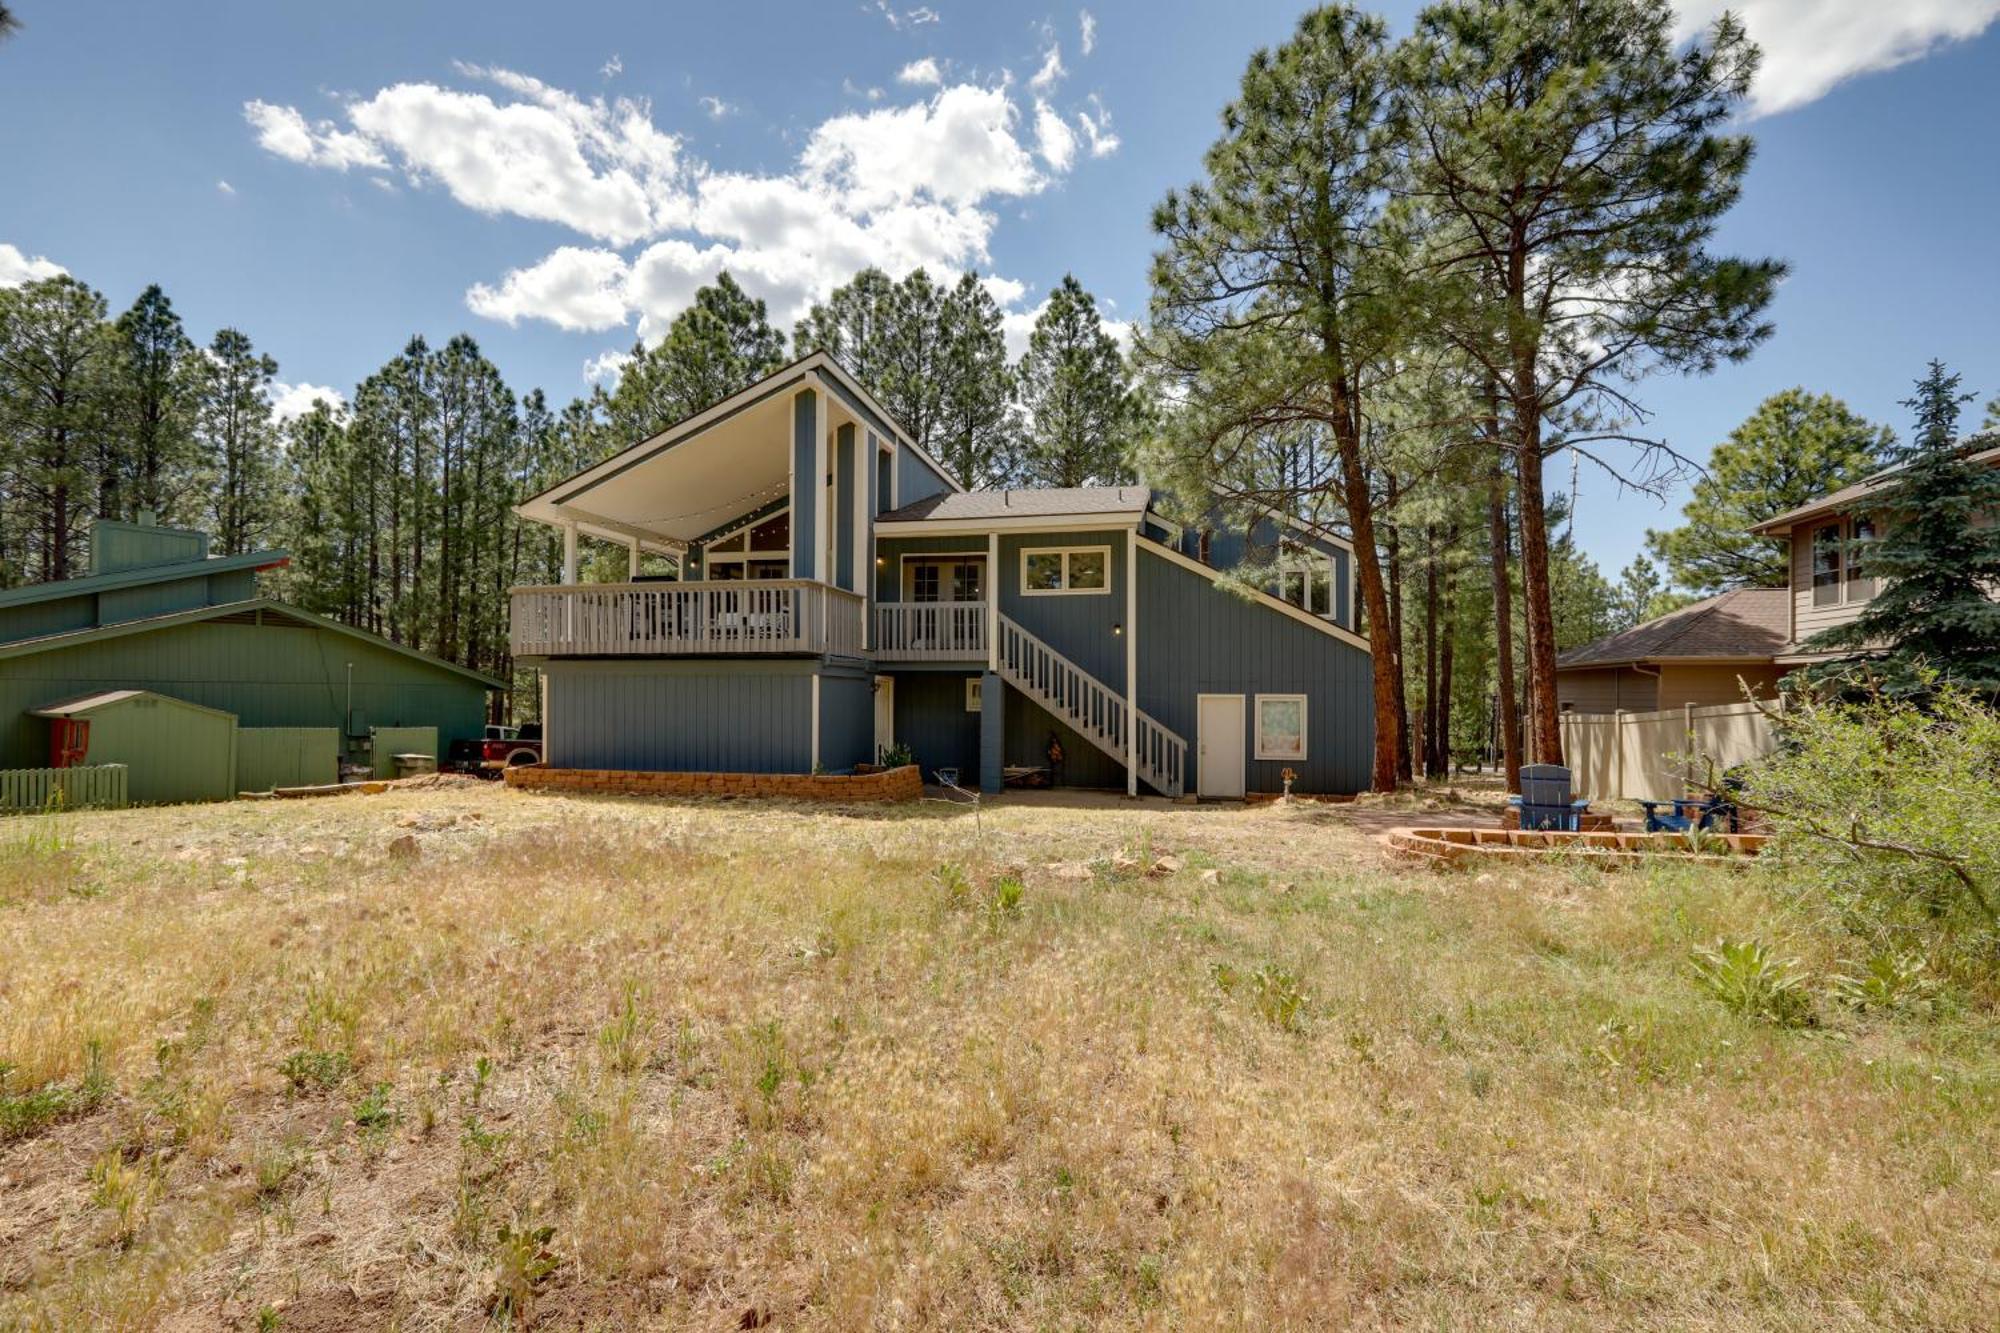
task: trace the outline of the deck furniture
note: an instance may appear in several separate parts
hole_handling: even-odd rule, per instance
[[[1637,802],[1645,811],[1645,828],[1647,832],[1687,832],[1691,830],[1737,832],[1737,810],[1733,803],[1722,797],[1697,799],[1681,798],[1670,800],[1641,800]]]
[[[1568,768],[1558,765],[1524,765],[1520,771],[1520,794],[1509,801],[1520,809],[1519,827],[1524,830],[1578,832],[1581,815],[1588,809],[1588,799],[1574,799],[1572,795],[1572,775]]]

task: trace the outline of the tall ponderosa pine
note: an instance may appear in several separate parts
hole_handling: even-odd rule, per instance
[[[821,350],[835,357],[841,365],[875,392],[892,377],[897,343],[903,341],[895,282],[881,269],[871,266],[858,271],[855,276],[812,307],[793,327],[793,352],[799,357]]]
[[[1711,453],[1705,475],[1694,484],[1680,528],[1647,532],[1648,547],[1666,564],[1674,583],[1706,595],[1740,587],[1784,587],[1790,579],[1784,542],[1751,534],[1749,528],[1858,480],[1879,469],[1894,433],[1860,418],[1835,397],[1792,388],[1769,397]]]
[[[117,517],[132,518],[144,511],[169,524],[196,522],[201,484],[195,417],[204,364],[162,288],[150,284],[114,324],[120,362],[116,436],[121,461],[118,504],[106,507]]]
[[[1636,433],[1631,383],[1650,371],[1700,372],[1745,355],[1771,331],[1760,319],[1783,272],[1781,263],[1720,258],[1708,249],[1717,224],[1737,199],[1752,154],[1750,139],[1723,132],[1748,93],[1758,57],[1738,21],[1726,16],[1690,48],[1678,43],[1670,0],[1452,0],[1424,10],[1399,62],[1403,118],[1412,134],[1410,207],[1423,220],[1434,288],[1425,293],[1426,322],[1495,385],[1517,482],[1532,721],[1529,747],[1537,760],[1559,761],[1562,746],[1554,694],[1556,641],[1543,463],[1554,449],[1616,443],[1656,446]]]
[[[612,434],[620,447],[628,446],[708,407],[776,369],[784,360],[783,336],[769,323],[764,301],[749,296],[726,270],[713,283],[698,290],[691,304],[672,319],[663,341],[650,349],[637,345],[605,407]]]
[[[1171,450],[1194,485],[1244,496],[1246,454],[1259,440],[1309,424],[1331,456],[1330,481],[1303,492],[1257,495],[1267,508],[1303,513],[1331,487],[1344,511],[1355,551],[1363,614],[1374,658],[1374,788],[1393,790],[1402,741],[1397,702],[1396,628],[1381,567],[1365,402],[1404,336],[1395,308],[1400,284],[1383,231],[1383,199],[1397,183],[1402,159],[1387,112],[1391,89],[1386,28],[1376,19],[1338,5],[1308,13],[1285,45],[1253,56],[1236,99],[1224,112],[1224,135],[1205,154],[1206,182],[1169,195],[1153,215],[1164,245],[1152,265],[1152,327],[1143,354],[1182,405],[1170,419]]]
[[[1008,363],[1000,308],[976,274],[965,272],[944,300],[942,346],[936,363],[941,387],[936,424],[929,447],[963,487],[1006,484],[1018,466],[1010,407],[1013,379]]]
[[[1037,318],[1017,372],[1016,397],[1024,415],[1022,473],[1030,484],[1058,487],[1123,484],[1134,479],[1132,452],[1141,412],[1132,377],[1115,339],[1105,331],[1094,298],[1067,273]]]
[[[1957,436],[1961,407],[1973,397],[1960,391],[1960,378],[1935,360],[1907,405],[1915,414],[1911,442],[1896,459],[1897,470],[1868,503],[1882,536],[1848,551],[1848,559],[1882,585],[1854,621],[1816,634],[1806,645],[1814,651],[1846,650],[1876,659],[1875,667],[1893,690],[1920,688],[1919,668],[1933,670],[1946,682],[2000,698],[2000,521],[2000,465],[1971,457],[1992,440],[1963,441]]]
[[[4,500],[0,500],[0,582],[64,579],[80,572],[89,521],[105,490],[105,443],[112,426],[116,403],[115,343],[105,322],[106,306],[103,296],[72,277],[61,275],[0,292],[0,468],[4,468]]]
[[[339,414],[323,398],[285,425],[282,542],[292,559],[282,578],[286,597],[305,609],[352,624],[363,624],[366,518],[353,472],[349,437]]]
[[[203,369],[197,406],[197,436],[205,452],[213,480],[208,515],[211,539],[218,554],[239,554],[255,549],[271,539],[278,516],[278,450],[268,390],[278,368],[274,359],[256,352],[249,338],[237,329],[223,328],[211,341]]]

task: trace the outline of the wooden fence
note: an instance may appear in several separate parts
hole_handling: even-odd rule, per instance
[[[123,763],[55,768],[0,770],[0,813],[28,813],[88,807],[123,808],[128,804],[128,769]]]
[[[1576,793],[1596,799],[1669,799],[1695,794],[1690,785],[1705,780],[1711,768],[1716,774],[1771,752],[1777,744],[1771,722],[1754,703],[1745,702],[1703,707],[1687,706],[1662,711],[1601,714],[1565,713],[1561,719],[1563,750]]]

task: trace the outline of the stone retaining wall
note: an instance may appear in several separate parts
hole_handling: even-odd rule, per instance
[[[831,802],[870,802],[916,800],[922,795],[921,770],[914,764],[863,775],[826,775],[663,772],[551,768],[533,764],[505,770],[506,784],[529,790],[679,797],[730,797],[786,799]]]

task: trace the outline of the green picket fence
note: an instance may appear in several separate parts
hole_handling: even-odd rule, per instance
[[[128,803],[128,768],[123,763],[55,768],[0,770],[0,812],[29,813],[81,808],[124,808]]]

